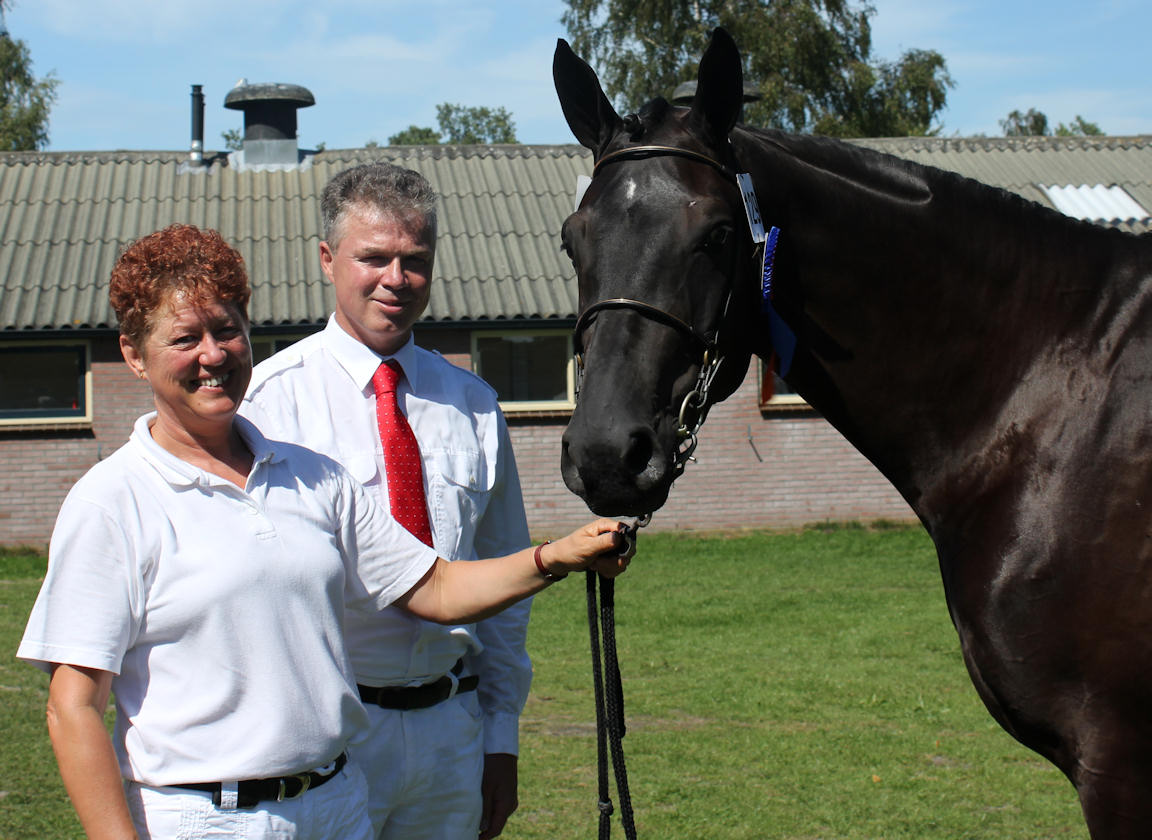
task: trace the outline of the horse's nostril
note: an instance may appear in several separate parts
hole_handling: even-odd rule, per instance
[[[651,435],[644,430],[637,430],[630,435],[628,446],[624,454],[624,463],[630,473],[637,475],[647,470],[654,454],[654,443]]]

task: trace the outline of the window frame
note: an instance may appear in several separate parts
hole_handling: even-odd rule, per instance
[[[27,410],[37,412],[12,417],[1,416],[9,411],[0,408],[0,431],[49,427],[89,428],[93,424],[92,342],[88,339],[78,338],[45,339],[38,338],[34,340],[0,340],[0,349],[14,348],[27,351],[48,350],[56,348],[68,348],[77,350],[81,355],[83,370],[80,394],[83,400],[83,407],[80,414],[66,414],[52,413],[59,410]]]
[[[254,365],[259,363],[314,333],[315,329],[311,331],[304,331],[276,332],[270,331],[257,334],[250,334],[249,339],[252,351]],[[270,351],[265,355],[257,357],[257,345],[270,345]]]
[[[523,337],[564,337],[566,353],[565,374],[565,387],[567,398],[563,400],[498,401],[500,408],[507,415],[546,412],[564,412],[571,413],[575,407],[575,367],[572,332],[571,328],[535,328],[473,329],[470,334],[470,355],[472,372],[483,378],[478,344],[480,339],[508,336]]]
[[[758,368],[758,399],[760,412],[767,412],[782,409],[802,409],[810,407],[803,397],[796,393],[780,394],[775,393],[771,377],[775,372],[775,355],[766,360],[756,357]]]

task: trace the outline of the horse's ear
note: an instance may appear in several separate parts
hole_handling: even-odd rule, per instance
[[[597,76],[590,66],[576,55],[565,40],[559,38],[554,56],[553,68],[554,82],[566,121],[579,143],[598,154],[611,138],[620,130],[621,120],[603,92]]]
[[[743,74],[738,48],[730,34],[722,28],[716,28],[699,65],[698,82],[689,117],[690,122],[709,131],[717,141],[726,137],[736,123],[741,110],[743,98]]]

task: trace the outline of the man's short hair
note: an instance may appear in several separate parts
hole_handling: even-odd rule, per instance
[[[372,162],[353,167],[336,174],[326,185],[321,196],[321,209],[324,240],[334,247],[338,244],[333,240],[341,223],[349,208],[362,205],[401,219],[415,215],[424,217],[434,239],[437,221],[436,210],[437,195],[426,178],[418,172],[384,162]]]

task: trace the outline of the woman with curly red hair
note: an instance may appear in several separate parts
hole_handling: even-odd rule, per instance
[[[542,549],[471,563],[448,563],[390,518],[336,462],[298,446],[266,439],[236,412],[251,377],[247,282],[242,258],[215,233],[180,224],[143,238],[125,250],[112,274],[110,297],[121,326],[120,345],[127,365],[152,388],[156,410],[138,419],[128,444],[92,468],[68,493],[52,535],[48,571],[17,655],[50,672],[48,727],[65,785],[89,838],[110,838],[372,838],[364,779],[349,756],[366,721],[341,635],[344,609],[380,609],[393,602],[428,620],[451,624],[477,620],[544,588],[567,571],[590,567],[614,576],[628,564],[619,551],[618,523],[602,519]],[[110,739],[102,715],[112,692],[116,699],[116,727]]]

